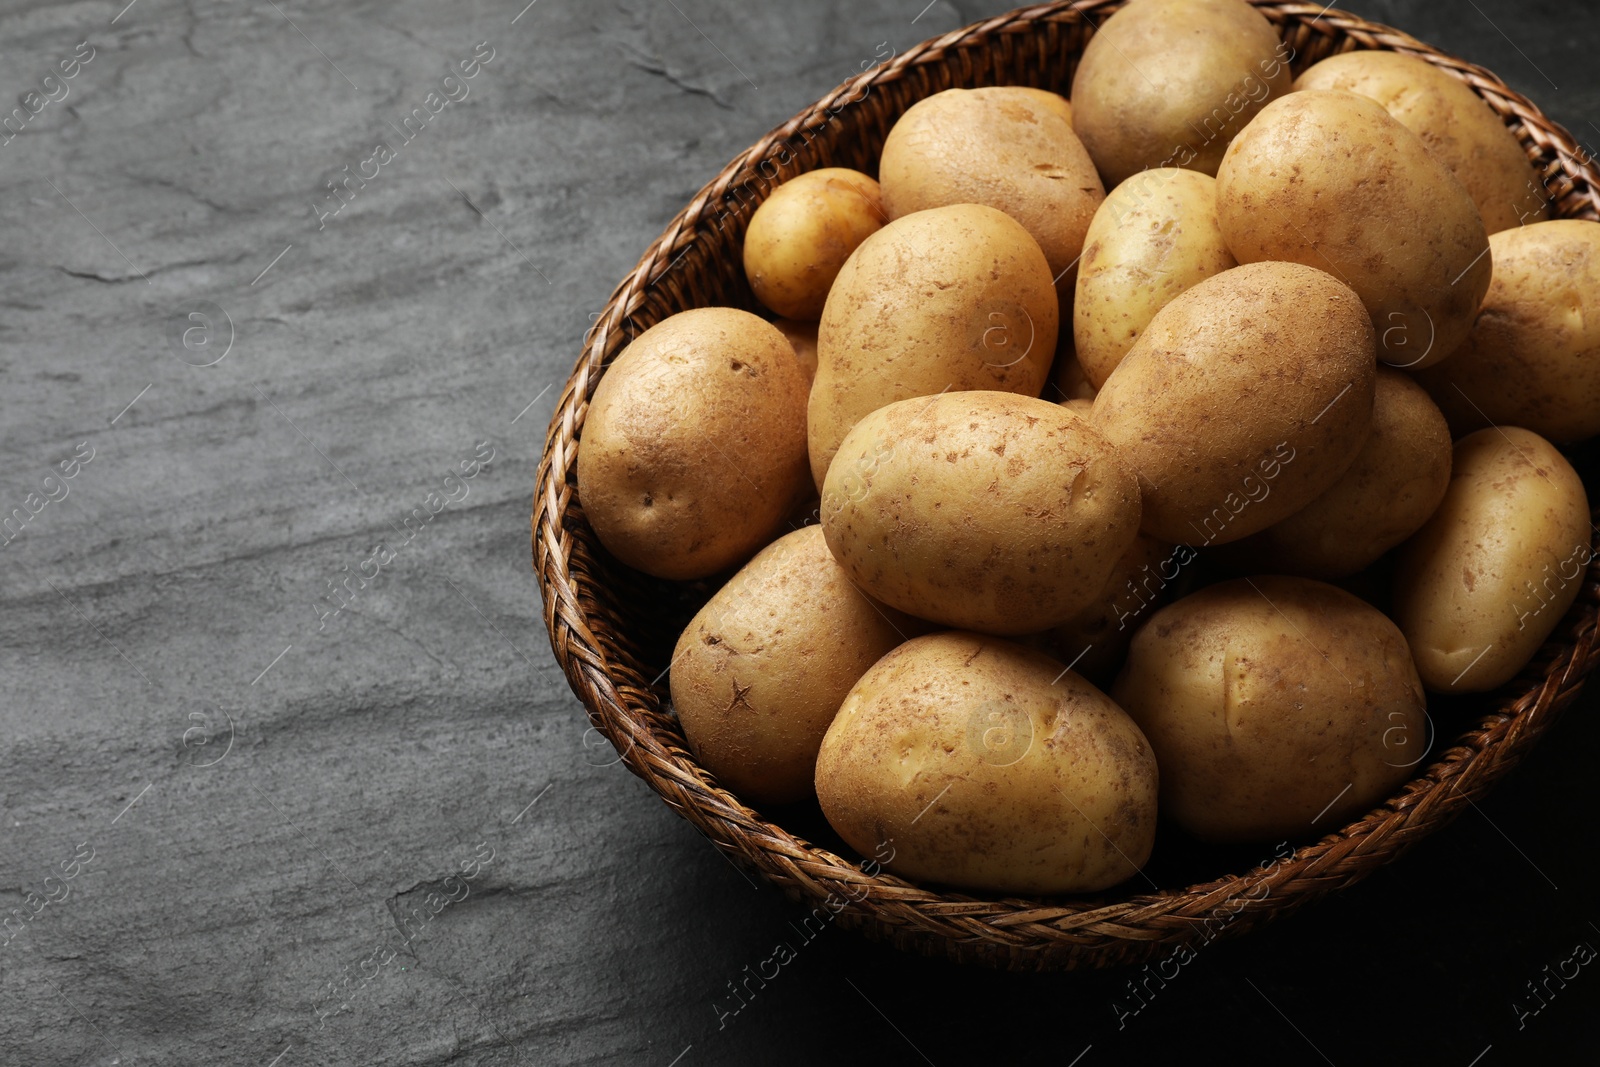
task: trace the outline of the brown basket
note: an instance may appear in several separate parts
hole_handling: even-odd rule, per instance
[[[1232,875],[1147,893],[1138,878],[1094,899],[983,899],[862,872],[860,865],[797,836],[741,803],[696,763],[667,704],[665,672],[678,631],[713,588],[658,582],[618,564],[597,542],[576,495],[575,457],[590,398],[609,360],[637,333],[679,310],[728,305],[758,311],[742,271],[741,238],[751,213],[773,186],[805,170],[838,165],[875,173],[878,153],[891,126],[912,103],[944,88],[1016,83],[1067,92],[1080,53],[1098,23],[1122,5],[1120,0],[1081,0],[1025,8],[928,40],[846,83],[765,136],[725,167],[666,228],[611,296],[567,382],[550,425],[533,503],[531,547],[554,654],[595,726],[615,745],[627,765],[729,857],[808,906],[830,902],[841,923],[907,949],[1018,971],[1137,963],[1170,953],[1182,944],[1240,933],[1365,876],[1459,814],[1519,761],[1578,690],[1600,656],[1595,637],[1600,561],[1591,563],[1578,602],[1536,659],[1513,684],[1454,713],[1453,744],[1435,743],[1434,762],[1379,809],[1285,858],[1233,855]],[[1295,51],[1295,71],[1330,55],[1354,49],[1384,49],[1416,55],[1463,79],[1506,121],[1539,167],[1559,216],[1600,220],[1600,180],[1569,134],[1489,71],[1446,55],[1396,30],[1314,4],[1253,1]],[[818,837],[829,834],[814,812],[788,820],[816,825]]]

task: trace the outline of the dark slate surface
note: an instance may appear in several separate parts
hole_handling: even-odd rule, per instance
[[[48,489],[56,495],[0,553],[0,898],[26,916],[0,950],[0,1064],[721,1064],[1213,1061],[1523,1063],[1590,1052],[1600,975],[1566,962],[1581,941],[1599,946],[1592,759],[1600,734],[1587,696],[1516,776],[1459,823],[1358,888],[1243,941],[1212,946],[1129,1014],[1128,975],[1012,977],[917,960],[826,929],[736,1014],[727,987],[795,935],[795,908],[735,870],[598,745],[549,655],[527,557],[527,501],[544,427],[589,316],[677,208],[738,149],[873,58],[1002,7],[923,1],[582,3],[385,3],[37,0],[0,9],[0,93],[60,92],[0,152],[1,513]],[[1591,143],[1600,140],[1593,5],[1505,0],[1370,2],[1362,10],[1497,70]],[[326,183],[360,167],[431,90],[456,95],[334,217]],[[325,595],[387,541],[379,576],[336,614]],[[463,86],[442,79],[485,40],[494,53]],[[66,481],[43,481],[76,451],[93,456]],[[42,80],[77,55],[70,81]]]

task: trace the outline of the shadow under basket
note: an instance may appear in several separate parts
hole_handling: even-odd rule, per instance
[[[1022,84],[1067,93],[1081,52],[1096,27],[1122,4],[1108,0],[1027,7],[924,42],[853,78],[757,141],[716,175],[671,222],[610,297],[567,380],[548,431],[532,506],[532,553],[553,653],[595,727],[611,741],[626,765],[738,866],[759,875],[808,908],[822,904],[840,924],[905,949],[1008,970],[1048,970],[1135,964],[1169,954],[1184,944],[1245,933],[1277,915],[1358,881],[1455,817],[1517,763],[1577,692],[1596,662],[1595,622],[1600,596],[1600,562],[1591,562],[1578,601],[1518,679],[1494,693],[1433,708],[1438,735],[1419,774],[1380,806],[1337,831],[1289,849],[1202,850],[1165,831],[1144,874],[1093,898],[989,899],[915,884],[883,873],[871,875],[821,841],[842,849],[816,809],[757,812],[723,789],[695,760],[668,705],[666,670],[678,633],[716,585],[657,581],[621,565],[604,550],[586,520],[576,490],[576,457],[590,398],[608,364],[635,335],[672,314],[701,306],[733,306],[760,313],[742,270],[741,241],[749,216],[773,187],[803,171],[837,165],[876,174],[879,151],[894,121],[914,102],[947,88]],[[1293,50],[1295,73],[1327,56],[1356,49],[1384,49],[1418,56],[1466,82],[1513,130],[1542,176],[1556,217],[1600,220],[1597,174],[1571,136],[1493,74],[1382,25],[1312,3],[1255,3]],[[1586,478],[1598,467],[1588,450],[1574,461]]]

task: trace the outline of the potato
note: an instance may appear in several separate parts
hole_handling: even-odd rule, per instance
[[[830,288],[845,261],[863,241],[888,221],[881,206],[878,182],[865,174],[843,168],[825,168],[800,174],[774,189],[752,215],[745,235],[743,259],[746,274],[757,300],[782,317],[815,320],[820,317]]]
[[[844,438],[823,487],[821,522],[830,549],[858,586],[879,600],[915,616],[949,626],[1009,635],[1045,630],[1092,606],[1117,562],[1133,542],[1140,524],[1137,480],[1088,422],[1040,399],[990,391],[968,391],[895,402],[867,415]]]
[[[1451,437],[1444,418],[1425,391],[1404,373],[1380,367],[1377,376],[1371,432],[1351,467],[1333,486],[1302,509],[1254,536],[1224,547],[1225,554],[1242,570],[1283,572],[1324,579],[1342,578],[1358,573],[1417,531],[1439,507],[1449,484],[1451,468]]]
[[[1076,672],[1098,683],[1108,679],[1121,664],[1135,630],[1152,604],[1157,603],[1182,566],[1196,556],[1189,546],[1171,546],[1141,533],[1118,561],[1093,604],[1055,630],[1058,655]]]
[[[1069,100],[1060,94],[1045,89],[1017,86],[1006,87],[1010,93],[1015,94],[1059,115],[1071,126],[1072,121],[1072,112]]]
[[[1164,541],[1194,545],[1236,541],[1286,518],[1327,490],[1349,468],[1371,427],[1375,373],[1372,328],[1355,292],[1321,271],[1291,263],[1258,263],[1221,272],[1179,295],[1159,311],[1096,396],[1091,421],[1139,476],[1144,532]]]
[[[1102,23],[1084,50],[1072,83],[1073,125],[1107,184],[1114,187],[1145,168],[1184,167],[1213,176],[1230,141],[1271,98],[1289,92],[1292,77],[1288,65],[1293,53],[1262,15],[1242,0],[1134,0]]]
[[[703,308],[674,314],[641,334],[617,356],[594,390],[582,431],[577,460],[578,490],[583,512],[604,546],[623,563],[660,578],[683,579],[706,577],[745,560],[771,538],[806,487],[806,382],[788,342],[776,328],[751,313],[731,308]]]
[[[1557,442],[1575,442],[1600,433],[1600,225],[1590,221],[1559,220],[1533,224],[1493,235],[1489,241],[1493,264],[1490,288],[1466,343],[1441,365],[1417,375],[1446,415],[1457,437],[1490,424],[1516,424]]]
[[[1049,267],[1037,244],[1017,222],[997,209],[979,205],[960,205],[922,211],[894,221],[864,242],[839,273],[818,329],[818,369],[809,400],[809,450],[814,483],[820,488],[837,445],[862,416],[893,401],[951,390],[999,390],[1037,397],[1045,383],[1057,340],[1059,310]]]
[[[1135,874],[1151,854],[1156,824],[1157,768],[1150,747],[1129,718],[1104,694],[1048,657],[1003,640],[969,633],[945,632],[912,639],[878,661],[851,689],[823,741],[817,762],[816,789],[825,816],[844,840],[864,855],[892,855],[887,869],[904,877],[996,893],[1045,894],[1101,891]]]
[[[1159,168],[1138,174],[1116,187],[1095,213],[1085,240],[1073,307],[1073,338],[1079,362],[1091,383],[1102,386],[1157,311],[1194,284],[1237,265],[1217,226],[1214,177],[1178,168]]]
[[[673,653],[670,680],[672,700],[687,740],[702,765],[746,803],[781,804],[812,797],[817,752],[826,731],[851,687],[872,664],[911,634],[924,630],[897,612],[873,603],[852,584],[829,552],[820,527],[810,526],[791,532],[765,548],[708,601],[683,632]]]
[[[1591,528],[1585,488],[1575,471],[1553,446],[1531,431],[1511,426],[1482,429],[1455,443],[1452,478],[1444,500],[1432,518],[1401,550],[1395,577],[1393,615],[1410,644],[1422,681],[1432,690],[1451,693],[1489,691],[1510,680],[1531,659],[1577,597],[1591,556]]]
[[[1302,73],[1294,84],[1295,90],[1345,90],[1373,99],[1385,108],[1393,118],[1419,136],[1433,155],[1467,187],[1489,234],[1549,218],[1549,201],[1543,183],[1517,138],[1490,107],[1462,80],[1415,56],[1389,51],[1357,50],[1325,58]]]
[[[1424,693],[1401,632],[1377,610],[1336,587],[1300,578],[1264,576],[1212,585],[1157,612],[1134,637],[1128,659],[1110,692],[1147,735],[1160,766],[1162,812],[1191,834],[1209,841],[1237,842],[1294,839],[1339,826],[1384,800],[1412,775],[1431,745]]]
[[[817,323],[790,319],[778,319],[773,323],[790,343],[796,358],[809,384],[814,379],[817,365]]]
[[[1378,358],[1395,366],[1419,368],[1444,360],[1465,338],[1489,283],[1490,265],[1484,224],[1467,190],[1415,135],[1369,98],[1341,91],[1306,90],[1269,103],[1229,147],[1217,174],[1217,217],[1228,247],[1240,264],[1278,259],[1328,270],[1359,294],[1378,333]]]
[[[895,123],[883,146],[879,170],[884,207],[892,220],[926,209],[964,203],[984,204],[1005,212],[1021,224],[1042,248],[1060,293],[1069,298],[1073,290],[1071,270],[1082,250],[1085,231],[1105,192],[1091,159],[1074,132],[1069,118],[1039,90],[1010,87],[949,89],[918,101]]]

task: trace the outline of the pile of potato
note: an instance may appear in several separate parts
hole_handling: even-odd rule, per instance
[[[754,295],[778,320],[727,307],[678,313],[633,339],[601,378],[588,410],[576,466],[583,515],[621,563],[669,580],[727,579],[684,630],[671,662],[671,695],[689,745],[721,784],[750,805],[816,802],[844,841],[905,877],[993,893],[1095,893],[1131,877],[1151,856],[1158,816],[1204,842],[1272,842],[1326,832],[1375,807],[1418,771],[1434,737],[1425,694],[1491,691],[1524,668],[1578,595],[1591,554],[1585,486],[1557,448],[1600,432],[1600,224],[1550,220],[1542,183],[1514,136],[1466,85],[1416,57],[1370,51],[1335,55],[1292,79],[1289,49],[1243,0],[1132,0],[1089,41],[1067,98],[1028,87],[947,90],[916,103],[889,131],[874,178],[837,167],[805,173],[775,188],[749,221],[742,263]]]

